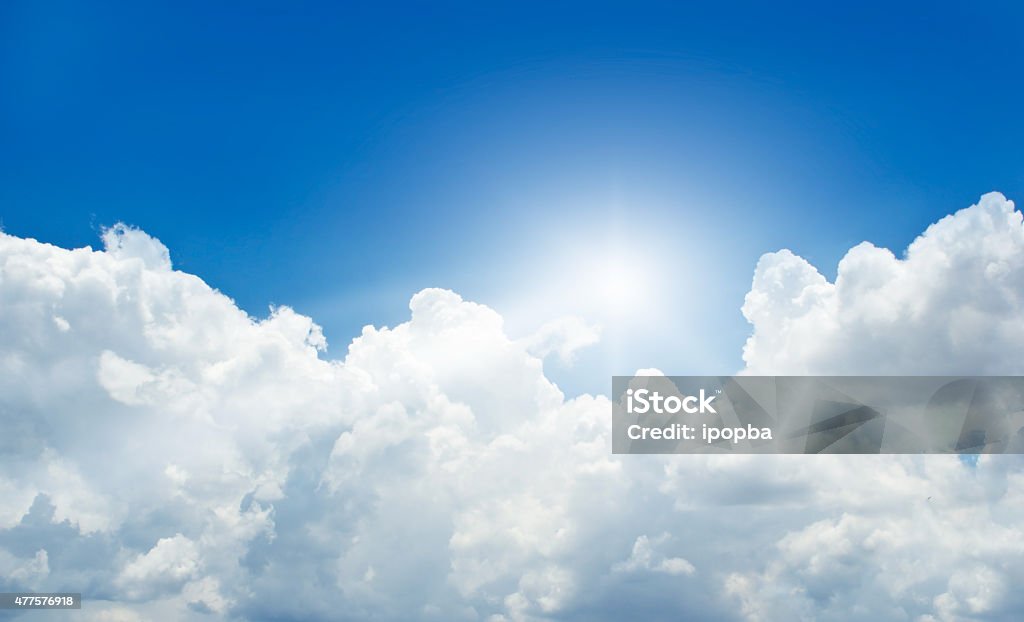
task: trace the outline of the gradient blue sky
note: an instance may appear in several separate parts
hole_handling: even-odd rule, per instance
[[[207,3],[4,2],[0,7],[0,211],[4,231],[65,246],[98,245],[98,228],[123,220],[163,240],[178,268],[199,275],[260,317],[269,304],[288,304],[323,324],[335,358],[363,324],[393,324],[408,317],[407,298],[422,287],[443,286],[502,311],[513,334],[526,334],[544,320],[572,312],[605,325],[603,344],[582,356],[576,371],[552,370],[572,390],[606,390],[607,374],[654,365],[672,373],[727,373],[741,367],[740,349],[749,329],[739,309],[759,254],[788,246],[831,276],[844,251],[864,239],[901,251],[927,224],[995,189],[1016,200],[1023,196],[1020,27],[1024,11],[1008,2],[976,7],[876,4],[845,8],[808,3],[778,7],[743,3],[511,4],[250,3],[244,13]],[[590,270],[613,247],[644,256],[636,265],[661,285],[656,316],[627,309],[605,314],[550,294]]]

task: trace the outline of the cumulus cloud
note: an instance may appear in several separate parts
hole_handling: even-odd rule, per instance
[[[0,233],[0,425],[12,432],[0,438],[0,588],[85,592],[84,620],[335,620],[339,619],[536,620],[1013,619],[1024,604],[1012,588],[1023,579],[1021,461],[1009,456],[983,457],[972,467],[952,457],[615,456],[610,453],[610,404],[604,396],[566,397],[544,374],[542,356],[566,354],[592,338],[578,326],[559,325],[530,340],[509,339],[497,312],[445,290],[425,289],[411,299],[409,320],[393,327],[366,327],[337,361],[326,358],[324,334],[312,320],[282,306],[263,319],[250,317],[197,277],[173,269],[166,247],[141,231],[119,225],[104,234],[105,248],[68,250]],[[948,355],[942,370],[953,371],[983,349],[965,336],[990,335],[971,321],[952,325],[915,308],[962,318],[987,317],[1008,340],[988,342],[988,370],[1015,371],[1013,320],[1020,320],[1020,213],[993,195],[927,230],[903,259],[883,259],[877,269],[846,261],[835,285],[791,253],[763,257],[744,310],[755,326],[746,358],[751,372],[825,372],[876,365],[906,373],[926,343]],[[947,281],[955,276],[971,284],[961,297]],[[921,275],[916,298],[903,293]],[[872,338],[881,350],[860,347]]]
[[[598,342],[600,337],[600,330],[598,326],[589,324],[577,317],[569,316],[547,322],[539,329],[525,340],[524,344],[530,353],[540,358],[555,354],[564,365],[572,363],[577,351]]]
[[[852,459],[819,457],[816,506],[833,510],[799,528],[790,527],[773,545],[773,554],[758,571],[729,573],[724,585],[748,620],[819,619],[1010,620],[1024,611],[1024,600],[1007,587],[1024,579],[1019,514],[1024,504],[1020,456],[983,456],[974,472],[950,457],[865,456]],[[851,249],[839,264],[835,282],[829,282],[807,261],[786,250],[762,256],[742,310],[754,328],[744,350],[747,374],[1021,374],[1024,363],[1024,227],[1021,212],[1000,193],[989,193],[976,204],[931,224],[899,257],[866,241]],[[783,467],[771,481],[792,481],[791,462],[779,458]]]
[[[168,270],[171,266],[170,254],[167,248],[141,230],[128,226],[123,223],[119,223],[104,230],[101,235],[107,254],[119,259],[136,259],[140,261],[148,268],[159,270]]]
[[[14,581],[28,585],[36,585],[49,574],[48,555],[45,549],[40,549],[32,556],[28,558],[19,558],[12,555],[7,551],[0,549],[0,572]]]
[[[840,262],[835,283],[829,282],[807,261],[786,250],[764,255],[759,261],[752,286],[743,305],[743,313],[755,328],[743,352],[750,373],[781,374],[994,374],[1019,373],[1024,367],[1024,321],[1024,223],[1013,203],[997,192],[984,195],[979,203],[948,216],[927,228],[899,257],[866,241],[851,249]]]
[[[0,285],[4,302],[0,325],[0,416],[6,429],[0,488],[5,491],[0,546],[8,546],[10,568],[37,568],[36,551],[49,550],[49,574],[9,572],[7,587],[25,587],[34,576],[51,589],[80,589],[90,594],[96,619],[223,616],[248,618],[333,619],[351,617],[466,619],[551,615],[572,606],[580,577],[573,558],[590,545],[610,563],[625,551],[593,544],[617,514],[604,494],[624,485],[621,467],[608,454],[605,398],[585,396],[570,401],[544,376],[542,361],[529,345],[506,337],[499,314],[444,290],[423,290],[410,301],[411,320],[392,328],[367,327],[338,362],[323,359],[323,332],[309,319],[281,306],[264,319],[253,319],[195,276],[173,270],[166,247],[140,231],[118,225],[104,234],[105,250],[67,250],[7,235],[0,237]],[[563,325],[545,345],[563,356],[590,339],[580,325]],[[579,523],[580,514],[604,514],[593,525]]]
[[[629,559],[613,565],[613,570],[624,572],[651,571],[675,575],[679,574],[692,575],[695,571],[694,566],[685,559],[677,557],[666,557],[655,549],[671,538],[667,532],[653,539],[645,535],[639,536],[634,543]]]

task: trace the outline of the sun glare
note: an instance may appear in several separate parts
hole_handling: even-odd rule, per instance
[[[652,284],[657,266],[646,257],[636,252],[615,252],[580,263],[580,274],[570,275],[575,285],[568,289],[576,299],[586,307],[586,311],[619,320],[644,315],[656,303],[656,292]]]

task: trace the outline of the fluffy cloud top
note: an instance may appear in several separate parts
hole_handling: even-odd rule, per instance
[[[594,337],[584,325],[560,322],[523,341],[508,338],[497,312],[445,290],[427,289],[411,298],[409,320],[395,327],[366,327],[339,362],[323,357],[326,342],[316,323],[283,306],[256,320],[195,276],[173,270],[166,247],[140,231],[117,226],[104,235],[105,250],[60,248],[0,233],[0,425],[6,432],[0,439],[0,590],[81,591],[87,596],[82,619],[103,620],[430,620],[677,620],[903,620],[1018,619],[1024,603],[1014,587],[1024,579],[1022,463],[1013,456],[982,457],[975,468],[949,457],[614,456],[610,454],[610,405],[604,396],[567,398],[545,377],[540,355],[565,355]],[[750,370],[768,372],[863,370],[917,373],[920,357],[942,354],[926,371],[959,371],[974,356],[986,371],[1015,372],[1024,250],[1019,214],[1002,197],[993,196],[931,227],[901,259],[864,244],[851,251],[832,285],[800,258],[784,252],[763,257],[744,309],[756,329],[746,352]]]
[[[787,250],[764,255],[758,263],[753,284],[742,310],[755,329],[745,347],[744,359],[750,372],[765,374],[993,374],[1020,373],[1024,364],[1024,224],[1013,203],[997,192],[984,195],[980,202],[932,225],[908,247],[902,259],[866,241],[851,249],[840,262],[835,283],[828,282],[811,264]]]

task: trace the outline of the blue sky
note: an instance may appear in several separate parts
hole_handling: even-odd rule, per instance
[[[1020,8],[1005,2],[984,7],[790,4],[409,3],[54,3],[0,1],[0,431],[0,516],[0,591],[83,592],[82,621],[210,620],[620,620],[977,620],[1019,621],[1024,610],[1024,475],[1021,455],[982,455],[970,465],[952,455],[809,456],[613,455],[609,375],[654,366],[671,375],[1023,374],[1024,217],[1009,200],[1023,198]],[[560,358],[593,336],[586,325],[602,326],[601,342]]]
[[[177,268],[199,275],[254,315],[264,315],[268,304],[288,304],[323,324],[335,358],[364,324],[392,325],[407,317],[408,297],[425,286],[443,286],[502,311],[513,334],[526,334],[545,320],[570,312],[604,325],[603,344],[582,354],[575,371],[552,370],[571,390],[605,390],[608,374],[652,365],[675,373],[726,373],[741,367],[740,348],[750,329],[739,310],[760,253],[788,246],[833,277],[836,261],[855,243],[867,239],[899,252],[929,223],[995,189],[1017,199],[1024,181],[1021,159],[1020,9],[1004,2],[983,7],[795,4],[782,8],[742,3],[608,5],[595,3],[394,5],[337,3],[254,4],[244,14],[203,3],[9,3],[0,9],[0,215],[6,232],[66,246],[98,245],[98,228],[121,221],[140,227],[168,245]],[[612,247],[644,257],[633,266],[662,290],[647,310],[584,308],[550,293],[585,273]]]

